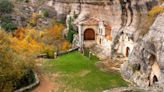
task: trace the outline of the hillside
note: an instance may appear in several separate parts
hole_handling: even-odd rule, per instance
[[[52,59],[56,62],[59,56],[65,54],[70,54],[69,52],[73,50],[78,50],[79,55],[83,55],[90,60],[92,55],[98,57],[100,62],[95,64],[103,72],[116,70],[120,72],[123,78],[131,84],[130,87],[124,89],[133,90],[133,88],[140,89],[146,92],[157,92],[163,90],[164,81],[163,78],[164,74],[163,71],[164,67],[163,60],[163,48],[164,12],[164,0],[0,0],[0,71],[0,92],[11,92],[20,88],[27,86],[35,81],[35,71],[38,73],[43,67],[38,67],[38,61],[42,58],[44,62],[45,59]],[[94,83],[97,87],[98,84]],[[111,88],[113,88],[111,84]],[[102,90],[100,86],[100,90]]]

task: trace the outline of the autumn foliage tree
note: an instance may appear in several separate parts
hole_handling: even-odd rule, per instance
[[[10,92],[14,89],[13,82],[14,80],[18,79],[23,76],[23,75],[26,70],[27,69],[31,67],[32,67],[32,62],[31,64],[32,59],[31,58],[26,56],[22,54],[17,53],[13,47],[12,47],[13,45],[10,39],[11,37],[12,39],[12,37],[3,31],[0,31],[0,45],[1,43],[0,48],[0,88],[1,92]]]
[[[39,53],[43,48],[44,50],[45,44],[40,42],[39,41],[39,32],[34,29],[30,28],[18,28],[11,39],[13,46],[12,46],[17,52],[22,51],[33,54]]]
[[[46,29],[42,32],[42,38],[44,42],[44,43],[55,46],[57,49],[58,50],[65,50],[69,48],[70,47],[70,43],[68,41],[67,42],[63,36],[63,32],[64,28],[63,24],[56,22],[54,25]]]

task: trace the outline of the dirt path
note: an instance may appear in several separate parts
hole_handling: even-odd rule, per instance
[[[40,82],[40,84],[38,85],[39,86],[32,90],[34,91],[31,92],[56,92],[55,89],[57,89],[57,86],[54,81],[51,80],[51,75],[49,74],[44,74],[44,73],[41,69],[43,61],[42,59],[38,59],[36,64],[36,68],[35,71],[37,72]]]
[[[51,81],[50,80],[48,76],[44,75],[43,75],[39,77],[40,81],[40,82],[39,86],[35,88],[32,92],[54,92],[55,86],[55,84]]]

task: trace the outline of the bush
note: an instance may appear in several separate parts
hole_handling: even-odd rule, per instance
[[[38,19],[40,18],[40,14],[38,13],[33,13],[30,19],[29,24],[33,27],[35,27],[37,24]]]
[[[156,6],[152,8],[148,13],[149,16],[153,17],[159,14],[160,13],[164,12],[164,6]]]
[[[5,34],[7,33],[1,30],[0,31],[0,39],[1,37],[0,42],[0,66],[1,64],[0,71],[0,88],[1,92],[12,92],[13,88],[14,85],[12,81],[16,80],[22,77],[25,71],[30,68],[32,67],[32,63],[33,59],[29,56],[26,54],[25,56],[25,53],[21,52],[20,53],[22,54],[20,54],[13,49],[12,46],[15,44],[12,44],[11,39],[11,35]]]
[[[63,51],[68,50],[71,46],[71,44],[67,41],[63,41],[62,48],[61,48]]]
[[[84,56],[89,57],[89,52],[90,52],[89,48],[84,48]]]
[[[1,25],[0,26],[7,31],[12,31],[16,29],[17,27],[11,20],[11,16],[2,16],[1,19]]]
[[[48,51],[47,53],[47,57],[50,58],[54,58],[54,51]]]
[[[74,36],[75,32],[72,22],[72,18],[70,16],[69,23],[69,28],[66,39],[71,43],[72,43],[73,39],[73,34]]]
[[[48,10],[44,9],[43,12],[43,16],[45,17],[49,17],[49,13]]]
[[[13,84],[14,88],[14,90],[21,89],[19,88],[25,87],[35,82],[35,77],[34,72],[30,69],[28,69],[20,79],[17,79],[13,81],[14,86]]]
[[[162,6],[154,6],[148,13],[148,15],[144,16],[140,16],[142,20],[140,20],[138,27],[139,31],[139,35],[142,36],[143,36],[149,32],[150,25],[151,27],[154,22],[158,14],[162,13],[163,11],[164,13],[164,7]]]
[[[56,48],[55,47],[51,45],[47,45],[41,52],[41,53],[46,54],[47,54],[47,58],[54,58],[54,53],[56,50]]]
[[[67,39],[71,44],[73,40],[73,36],[74,34],[70,29],[67,34]]]
[[[0,3],[0,13],[11,13],[13,11],[13,7],[14,7],[12,3],[8,0],[1,0]]]

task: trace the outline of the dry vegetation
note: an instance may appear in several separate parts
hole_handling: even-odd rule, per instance
[[[156,20],[157,15],[164,12],[164,6],[156,6],[154,7],[150,10],[146,16],[139,16],[142,17],[140,21],[140,23],[138,27],[140,31],[139,32],[140,36],[144,36],[147,32],[148,33],[150,27],[154,22],[155,18]]]
[[[64,26],[63,25],[59,23],[56,23],[52,26],[40,32],[31,27],[17,28],[18,29],[14,31],[16,32],[9,33],[4,31],[5,30],[0,30],[0,45],[1,43],[0,50],[0,88],[1,92],[11,92],[14,88],[13,80],[14,81],[22,77],[28,68],[32,69],[35,62],[35,60],[36,56],[40,53],[45,53],[50,54],[53,56],[54,51],[58,50],[65,50],[69,48],[70,47],[70,43],[66,41],[62,35],[62,31],[64,28]]]

